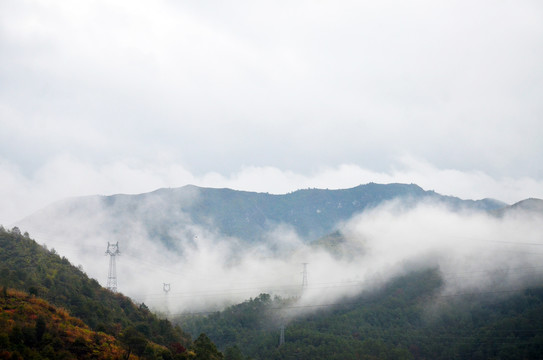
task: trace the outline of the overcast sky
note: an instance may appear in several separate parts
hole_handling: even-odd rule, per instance
[[[178,1],[89,1],[1,0],[0,13],[0,224],[7,224],[63,197],[94,194],[138,193],[188,184],[280,193],[308,187],[345,188],[372,181],[416,183],[444,194],[476,199],[490,197],[511,203],[530,197],[543,198],[543,4],[540,0],[488,1]]]

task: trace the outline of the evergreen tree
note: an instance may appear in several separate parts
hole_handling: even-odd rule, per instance
[[[196,354],[196,360],[220,360],[224,358],[222,353],[218,351],[217,347],[215,345],[209,338],[206,334],[202,333],[194,342],[193,349]]]

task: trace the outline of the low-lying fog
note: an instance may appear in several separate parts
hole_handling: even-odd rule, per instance
[[[167,249],[162,244],[149,240],[141,224],[132,223],[121,232],[113,234],[99,220],[100,214],[86,220],[85,224],[71,224],[61,231],[34,233],[30,224],[20,230],[30,232],[31,237],[69,259],[75,265],[81,265],[85,272],[105,286],[107,282],[109,259],[105,254],[107,243],[119,241],[120,256],[116,258],[118,290],[153,309],[166,312],[172,315],[220,309],[229,304],[238,303],[264,292],[281,296],[300,296],[299,301],[303,306],[329,303],[380,286],[390,278],[420,267],[438,267],[445,278],[444,293],[477,292],[500,289],[516,289],[541,280],[543,273],[543,216],[531,213],[515,212],[500,218],[484,213],[469,211],[453,212],[438,204],[426,203],[407,209],[400,202],[389,202],[375,209],[366,211],[339,225],[346,242],[334,247],[315,246],[302,241],[291,228],[279,226],[266,235],[267,242],[249,245],[233,238],[221,237],[211,229],[186,226],[178,231],[179,238],[178,249]],[[304,262],[306,266],[307,286],[302,294],[302,286]],[[96,231],[92,231],[95,220]]]

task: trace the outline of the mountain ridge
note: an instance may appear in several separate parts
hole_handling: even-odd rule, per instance
[[[197,235],[193,225],[210,230],[224,237],[233,237],[248,242],[262,241],[267,233],[279,225],[286,225],[293,229],[306,243],[337,230],[338,225],[356,214],[380,205],[384,202],[399,199],[411,207],[422,201],[433,201],[457,210],[464,208],[480,211],[496,210],[508,205],[495,199],[467,200],[439,194],[432,190],[425,190],[415,184],[383,184],[369,183],[346,189],[301,189],[285,194],[274,194],[219,188],[207,188],[191,185],[175,188],[163,188],[140,194],[93,195],[66,199],[51,205],[23,219],[15,224],[35,233],[54,227],[70,227],[69,223],[79,223],[78,228],[85,232],[86,226],[113,228],[113,233],[120,234],[127,228],[137,226],[150,237],[174,247],[179,238],[191,238]]]

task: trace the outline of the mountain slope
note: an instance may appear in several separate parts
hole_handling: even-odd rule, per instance
[[[67,259],[59,256],[52,250],[48,250],[39,245],[26,234],[22,235],[17,227],[9,232],[0,227],[0,286],[27,292],[34,296],[43,298],[55,306],[65,308],[71,315],[80,319],[94,331],[99,331],[118,338],[131,333],[131,338],[135,339],[142,338],[165,347],[175,344],[187,348],[191,345],[190,337],[165,319],[160,319],[148,310],[144,304],[137,305],[124,295],[117,293],[113,293],[103,288],[93,279],[88,278],[81,270],[71,265]],[[81,322],[82,328],[86,327]]]
[[[311,359],[521,359],[533,359],[540,358],[543,345],[543,285],[503,294],[487,292],[441,296],[439,291],[442,285],[440,271],[431,269],[419,270],[392,280],[379,290],[366,292],[355,298],[321,306],[297,305],[295,301],[286,301],[263,294],[256,298],[207,316],[181,316],[176,321],[193,334],[204,330],[221,348],[237,346],[243,353],[255,359],[284,359],[288,358]],[[285,324],[284,335],[285,343],[280,346],[280,326]],[[281,314],[298,313],[296,317],[287,317],[281,322]]]
[[[530,198],[518,202],[512,205],[508,206],[492,211],[492,213],[498,216],[502,217],[508,215],[518,214],[521,213],[525,215],[530,214],[537,216],[543,216],[543,200],[535,198]]]
[[[101,229],[110,236],[128,239],[137,235],[153,239],[175,249],[179,239],[192,239],[202,228],[226,237],[232,236],[249,242],[262,241],[267,233],[279,225],[290,226],[303,239],[310,241],[337,230],[338,225],[358,213],[393,199],[400,199],[410,206],[422,201],[435,201],[455,209],[466,208],[486,211],[504,207],[503,203],[490,199],[476,201],[441,195],[431,191],[426,191],[414,184],[390,184],[386,185],[370,183],[349,189],[335,190],[310,189],[300,190],[284,195],[276,195],[224,189],[200,188],[192,185],[174,189],[160,189],[150,193],[135,195],[95,196],[70,199],[55,204],[16,223],[33,233],[65,237],[72,233],[88,237],[97,237]]]
[[[43,300],[19,291],[3,289],[0,298],[0,359],[16,358],[21,355],[24,359],[54,359],[120,359],[125,352],[120,343],[115,337],[101,332],[91,331],[81,320],[71,316],[64,310],[56,307]]]

